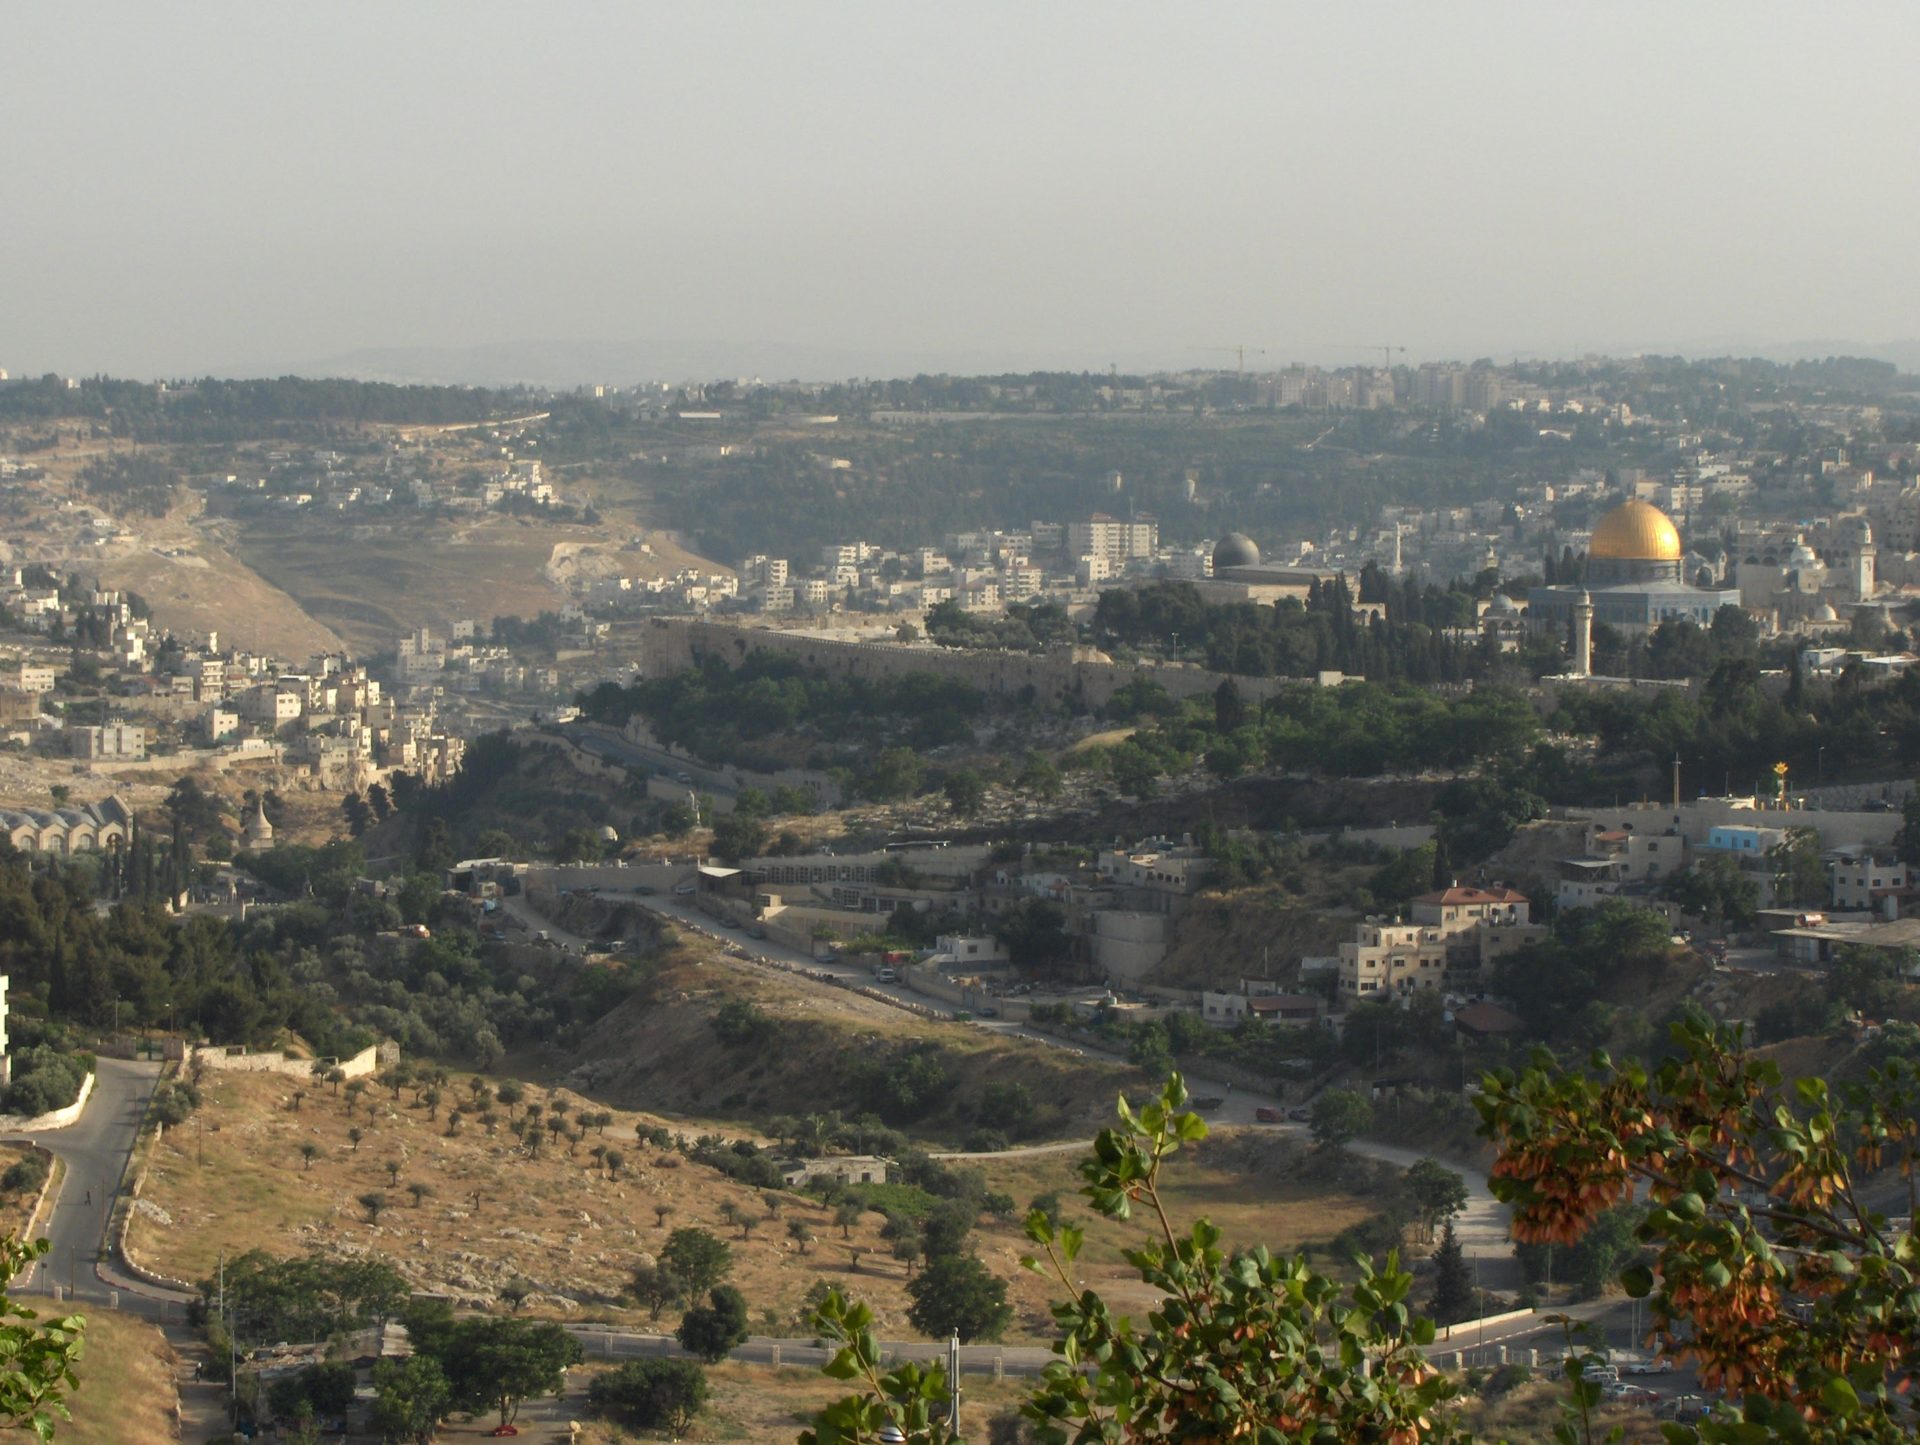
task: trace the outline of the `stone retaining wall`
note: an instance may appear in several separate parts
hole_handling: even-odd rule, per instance
[[[31,1240],[36,1235],[36,1225],[43,1209],[46,1205],[56,1177],[61,1167],[57,1158],[43,1146],[31,1143],[30,1148],[46,1158],[48,1165],[47,1173],[35,1202],[24,1223],[21,1236],[22,1240]]]
[[[0,1116],[0,1132],[32,1132],[64,1128],[77,1121],[84,1109],[94,1086],[95,1076],[91,1070],[84,1078],[79,1094],[74,1103],[38,1116]]]
[[[197,1286],[191,1282],[164,1275],[141,1265],[130,1252],[127,1241],[134,1213],[133,1204],[142,1194],[151,1158],[150,1151],[127,1185],[124,1194],[124,1202],[118,1213],[118,1221],[113,1227],[113,1247],[110,1253],[127,1273],[142,1283],[165,1289],[197,1293]],[[156,1129],[155,1146],[164,1137],[166,1128],[163,1124]]]
[[[271,1072],[305,1079],[313,1077],[314,1060],[293,1057],[280,1052],[251,1053],[240,1047],[202,1045],[189,1052],[189,1065],[213,1070],[247,1072]],[[347,1078],[365,1077],[376,1073],[380,1066],[380,1046],[370,1046],[348,1059],[333,1061]]]

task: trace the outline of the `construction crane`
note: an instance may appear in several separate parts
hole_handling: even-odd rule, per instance
[[[1408,348],[1401,346],[1392,346],[1375,343],[1333,343],[1340,349],[1379,351],[1382,356],[1382,368],[1388,370],[1392,367],[1392,356],[1396,353],[1404,354]]]
[[[1267,354],[1264,348],[1250,347],[1243,345],[1194,348],[1200,351],[1233,353],[1236,357],[1236,373],[1244,376],[1245,366],[1245,359],[1248,354],[1259,356]]]

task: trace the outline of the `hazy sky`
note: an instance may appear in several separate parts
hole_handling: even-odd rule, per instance
[[[1208,364],[1203,347],[1244,342],[1284,359],[1366,360],[1346,343],[1402,343],[1410,358],[1920,336],[1920,115],[1915,104],[1920,4],[1354,3],[1214,5],[904,4],[161,4],[0,6],[0,368],[151,375],[313,362],[361,348],[573,339],[737,343],[744,368],[769,344],[823,349],[885,364]]]

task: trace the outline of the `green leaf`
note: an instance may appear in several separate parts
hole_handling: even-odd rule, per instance
[[[822,1367],[822,1373],[833,1379],[846,1380],[858,1377],[861,1373],[855,1352],[848,1347],[837,1352],[834,1357]]]
[[[1840,1418],[1849,1418],[1860,1409],[1859,1397],[1853,1386],[1846,1378],[1836,1375],[1827,1380],[1821,1391],[1823,1404],[1829,1412]]]
[[[1655,1282],[1652,1270],[1644,1265],[1636,1265],[1625,1270],[1620,1277],[1620,1282],[1626,1294],[1632,1298],[1639,1299],[1647,1297],[1652,1291]]]

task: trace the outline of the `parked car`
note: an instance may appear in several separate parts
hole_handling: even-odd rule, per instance
[[[1255,1121],[1261,1123],[1276,1124],[1282,1122],[1283,1116],[1279,1109],[1267,1106],[1258,1106],[1255,1111]]]
[[[698,884],[691,882],[684,882],[674,886],[673,893],[677,896],[690,896],[698,892]]]
[[[1621,1374],[1628,1376],[1648,1376],[1670,1373],[1674,1367],[1671,1360],[1662,1358],[1630,1362],[1621,1367]]]
[[[877,983],[888,984],[897,982],[899,977],[896,971],[890,967],[882,967],[876,971],[874,976]]]
[[[1312,1108],[1305,1106],[1296,1106],[1288,1111],[1287,1117],[1293,1122],[1306,1123],[1312,1122]]]

